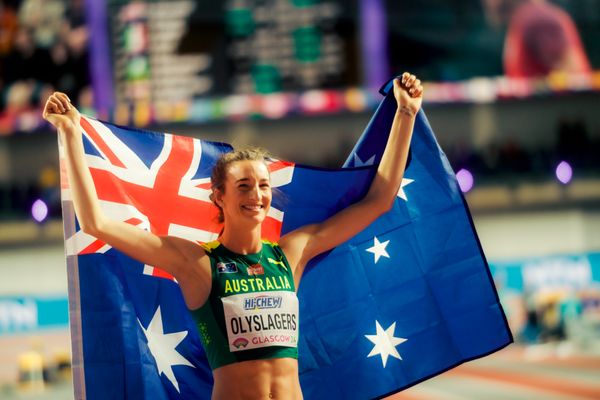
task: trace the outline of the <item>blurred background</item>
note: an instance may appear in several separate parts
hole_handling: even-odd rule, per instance
[[[66,270],[62,237],[57,137],[40,116],[47,95],[56,90],[66,92],[83,113],[120,124],[233,143],[263,145],[280,158],[321,167],[340,167],[381,99],[376,90],[390,77],[408,69],[426,82],[424,107],[439,142],[454,168],[469,206],[517,344],[496,354],[460,367],[392,397],[396,399],[600,399],[600,105],[600,0],[422,0],[418,2],[383,0],[144,0],[0,0],[0,398],[72,399]]]

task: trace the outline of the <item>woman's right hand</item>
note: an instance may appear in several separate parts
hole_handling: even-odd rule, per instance
[[[66,130],[77,127],[80,122],[80,115],[77,109],[71,104],[70,100],[66,94],[59,92],[55,92],[47,99],[43,112],[43,118],[49,122],[58,129]]]

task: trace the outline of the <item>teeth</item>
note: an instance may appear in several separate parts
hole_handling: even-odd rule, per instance
[[[255,206],[241,206],[244,208],[250,210],[259,210],[263,208],[263,206],[259,205]]]

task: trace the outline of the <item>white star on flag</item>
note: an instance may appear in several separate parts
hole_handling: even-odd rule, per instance
[[[384,331],[378,321],[376,321],[376,335],[366,335],[364,336],[375,345],[367,357],[371,357],[376,355],[380,355],[382,359],[383,367],[386,367],[387,360],[390,355],[398,359],[403,360],[395,347],[408,340],[406,338],[394,337],[394,333],[396,322],[394,323]]]
[[[374,165],[375,155],[372,156],[367,160],[363,162],[358,155],[359,154],[354,153],[353,156],[354,166],[357,167],[366,166]]]
[[[406,201],[407,201],[407,197],[404,191],[404,187],[414,182],[414,180],[413,179],[403,178],[401,182],[401,185],[397,194],[397,196],[401,198]]]
[[[150,351],[155,359],[159,374],[163,373],[179,392],[179,385],[172,369],[173,365],[186,365],[191,367],[195,367],[175,349],[183,340],[187,335],[187,331],[176,332],[165,334],[163,330],[162,316],[159,305],[154,315],[147,328],[144,328],[138,318],[138,322],[142,328],[147,339]]]
[[[390,258],[389,254],[387,253],[386,248],[390,241],[391,240],[388,240],[384,242],[379,242],[379,241],[376,236],[375,238],[374,236],[374,245],[366,250],[366,251],[374,254],[374,262],[377,263],[382,256],[388,258]]]

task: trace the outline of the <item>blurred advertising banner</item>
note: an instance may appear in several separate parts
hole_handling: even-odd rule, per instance
[[[595,285],[600,285],[600,253],[582,253],[584,254],[556,255],[503,262],[490,261],[490,268],[494,276],[497,287],[501,290],[510,290],[520,292],[529,292],[543,290],[576,290],[585,289]]]
[[[30,333],[59,328],[64,329],[68,329],[68,301],[67,297],[32,297],[28,296],[20,297],[16,296],[12,297],[0,297],[0,336],[6,335]]]

